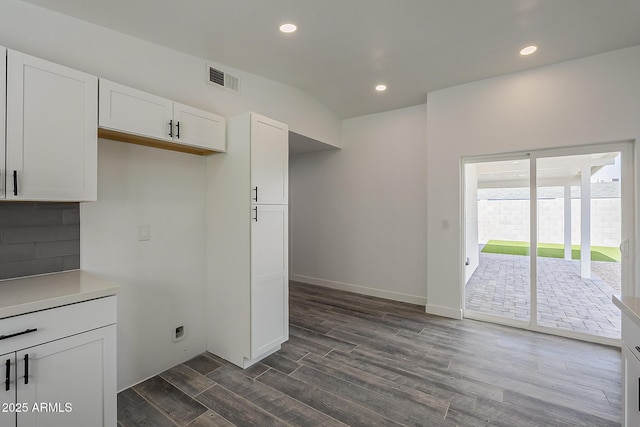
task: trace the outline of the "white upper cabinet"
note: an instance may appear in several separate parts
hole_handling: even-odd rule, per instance
[[[99,106],[99,127],[117,130],[132,134],[170,141],[172,140],[172,130],[173,102],[167,99],[102,79],[100,79]]]
[[[173,105],[173,118],[176,126],[174,138],[182,144],[185,144],[217,151],[225,151],[226,119],[220,116],[182,104],[176,102]]]
[[[288,126],[274,120],[252,113],[251,118],[251,202],[255,204],[288,204]]]
[[[6,142],[6,161],[4,195],[7,200],[85,201],[96,200],[97,186],[97,77],[15,51],[9,50],[7,59]]]
[[[100,78],[99,115],[100,137],[179,151],[201,154],[216,151],[225,151],[226,119],[220,116],[135,89]]]

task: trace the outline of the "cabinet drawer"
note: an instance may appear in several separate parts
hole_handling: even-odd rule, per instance
[[[102,298],[30,313],[3,319],[0,319],[0,335],[20,334],[0,340],[0,354],[19,350],[108,325],[116,323],[117,308],[115,296]]]

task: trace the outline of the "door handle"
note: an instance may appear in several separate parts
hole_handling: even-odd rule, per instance
[[[170,120],[169,123],[169,135],[172,139],[173,137],[173,120]]]
[[[32,329],[27,329],[24,331],[19,332],[11,334],[5,335],[0,335],[0,340],[2,340],[18,336],[30,333],[35,332],[39,329],[36,328],[30,328]]]
[[[24,359],[25,364],[24,373],[24,383],[26,386],[29,382],[29,355],[27,354],[25,354]]]
[[[6,362],[6,366],[5,385],[5,391],[9,391],[10,389],[10,377],[11,363],[11,359],[7,359]]]
[[[13,173],[13,190],[14,196],[17,196],[18,194],[18,183],[17,170],[14,170]]]
[[[180,123],[178,120],[176,124],[177,132],[177,136],[176,134],[177,139],[180,139]]]
[[[619,246],[620,251],[622,255],[628,256],[629,254],[629,240],[627,239],[623,239],[625,240],[622,240]]]

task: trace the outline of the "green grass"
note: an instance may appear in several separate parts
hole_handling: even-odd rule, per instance
[[[490,253],[516,255],[529,255],[529,242],[489,240],[482,250],[485,253]],[[621,262],[621,256],[619,248],[615,247],[591,246],[591,261]],[[564,258],[564,247],[562,244],[542,243],[538,243],[538,256],[543,257]],[[572,259],[580,260],[580,249],[579,245],[572,245]]]

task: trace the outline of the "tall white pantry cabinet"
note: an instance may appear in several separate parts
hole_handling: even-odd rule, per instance
[[[207,312],[208,333],[207,350],[245,369],[278,349],[288,338],[288,126],[254,113],[247,113],[227,120],[227,154],[208,156],[207,161]]]

